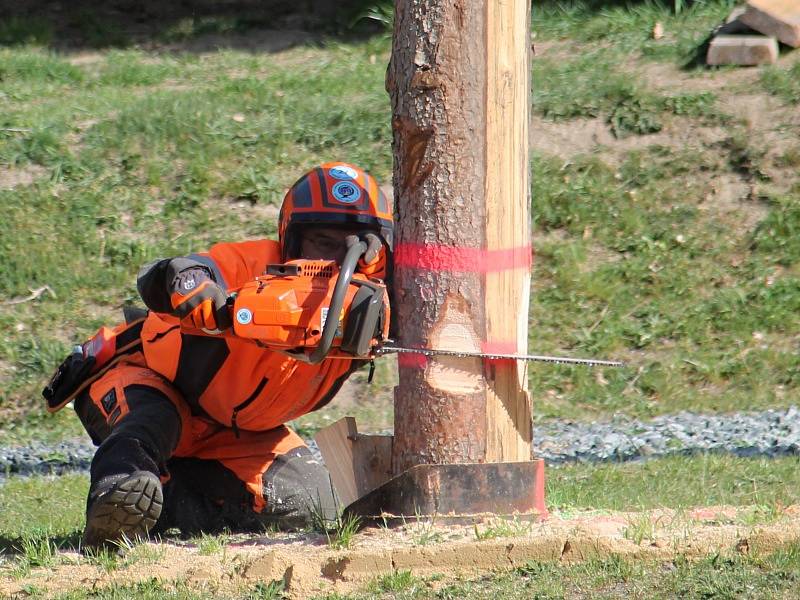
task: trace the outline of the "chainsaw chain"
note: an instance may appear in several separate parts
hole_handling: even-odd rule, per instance
[[[408,348],[393,346],[381,346],[373,352],[377,356],[393,353],[411,353],[423,355],[427,357],[446,356],[461,358],[480,358],[492,360],[521,360],[533,362],[542,362],[554,364],[571,365],[614,367],[624,367],[624,362],[596,359],[588,359],[539,355],[492,354],[488,353],[476,353],[445,350],[437,350],[418,348]]]

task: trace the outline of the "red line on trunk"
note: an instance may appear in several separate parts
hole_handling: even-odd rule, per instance
[[[481,343],[481,352],[488,354],[519,354],[517,343],[516,341],[486,341]]]
[[[398,367],[423,369],[428,365],[428,357],[422,354],[404,353],[398,354]]]
[[[395,251],[394,264],[398,266],[429,270],[456,272],[486,273],[525,268],[530,270],[533,260],[533,249],[531,245],[502,249],[485,249],[449,246],[433,244],[405,243],[398,245]]]

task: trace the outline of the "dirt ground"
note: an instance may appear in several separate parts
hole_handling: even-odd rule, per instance
[[[71,589],[99,589],[112,584],[130,584],[155,578],[163,582],[182,581],[192,589],[230,594],[259,582],[282,581],[289,598],[304,598],[331,593],[350,593],[382,575],[411,570],[417,577],[437,576],[442,585],[453,578],[525,566],[530,561],[573,563],[595,558],[618,557],[668,562],[680,556],[691,560],[714,554],[727,555],[773,551],[800,539],[800,506],[791,506],[760,521],[752,508],[719,506],[683,511],[661,510],[637,513],[587,512],[554,515],[535,523],[516,521],[504,528],[491,519],[472,525],[442,526],[427,522],[411,523],[393,529],[369,527],[356,534],[349,549],[331,549],[324,534],[276,534],[233,537],[210,552],[197,544],[177,542],[148,543],[137,546],[112,571],[73,552],[61,553],[55,566],[34,569],[25,577],[0,579],[0,595],[22,595],[32,587],[47,594],[62,593]]]
[[[655,62],[640,62],[634,66],[645,84],[654,91],[664,95],[694,92],[713,92],[719,100],[719,111],[732,117],[733,126],[705,125],[694,119],[677,117],[666,121],[662,130],[656,133],[615,138],[604,116],[594,118],[553,121],[534,115],[532,122],[532,150],[569,160],[580,154],[593,154],[610,165],[620,164],[629,152],[656,145],[676,150],[716,147],[730,137],[735,126],[745,129],[750,145],[767,151],[762,161],[765,165],[774,165],[774,158],[797,145],[797,132],[800,127],[800,111],[765,92],[759,81],[761,71],[751,68],[687,71],[675,65]],[[547,58],[560,56],[570,49],[571,42],[536,44],[536,58]],[[773,168],[767,175],[776,187],[787,187],[796,180],[797,174],[794,168]],[[735,191],[725,194],[730,200],[745,199],[749,193],[748,176],[743,173]],[[798,60],[799,51],[783,53],[777,66],[788,67]]]

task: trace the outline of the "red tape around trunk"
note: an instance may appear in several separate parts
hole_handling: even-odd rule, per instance
[[[431,244],[409,243],[398,244],[395,251],[394,262],[395,266],[420,269],[456,272],[486,273],[525,268],[530,269],[533,262],[533,250],[531,245],[505,249],[482,249]]]

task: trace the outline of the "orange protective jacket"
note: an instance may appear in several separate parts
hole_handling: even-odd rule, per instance
[[[141,335],[146,366],[170,381],[183,396],[194,414],[207,416],[218,422],[235,430],[262,431],[269,430],[322,406],[330,401],[350,374],[365,361],[343,359],[327,360],[311,365],[259,346],[252,341],[229,336],[190,335],[182,332],[177,318],[151,311],[144,323]],[[220,286],[230,292],[264,273],[267,264],[282,262],[278,242],[268,240],[216,244],[209,252],[190,256],[209,268]],[[152,310],[165,309],[166,288],[161,273],[167,260],[146,266],[139,278],[139,288],[146,303]]]

